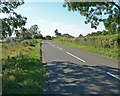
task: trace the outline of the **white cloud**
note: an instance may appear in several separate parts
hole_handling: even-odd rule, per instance
[[[4,18],[8,17],[7,14],[1,13],[0,12],[0,17],[1,19]]]

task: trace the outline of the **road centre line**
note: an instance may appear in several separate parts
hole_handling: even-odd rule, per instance
[[[58,49],[63,50],[62,48],[58,47],[57,46]]]
[[[109,72],[106,72],[107,74],[119,80],[120,80],[120,78],[118,76],[114,75]]]
[[[86,61],[72,54],[68,52],[66,53],[77,59],[85,63]]]
[[[49,43],[50,45],[50,42],[46,42]]]

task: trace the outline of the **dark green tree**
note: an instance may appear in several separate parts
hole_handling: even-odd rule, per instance
[[[51,40],[53,38],[49,35],[47,35],[46,38],[47,40]]]
[[[14,2],[11,0],[0,0],[0,12],[4,14],[8,14],[6,15],[9,17],[1,19],[2,25],[2,32],[1,33],[3,37],[11,36],[14,31],[18,28],[23,28],[26,22],[27,18],[26,17],[22,17],[21,15],[16,13],[14,10],[15,9],[19,6],[25,3],[24,2],[23,0],[14,0]]]
[[[66,37],[74,37],[70,35],[71,34],[66,33],[61,36]]]
[[[36,39],[43,39],[44,38],[42,34],[37,34],[33,37]]]
[[[32,25],[30,28],[30,29],[32,36],[33,37],[39,33],[41,32],[37,30],[39,29],[38,26],[39,25],[34,24],[36,25]]]
[[[55,32],[56,37],[60,37],[62,34],[58,32],[57,28],[54,32]]]
[[[81,34],[78,36],[80,38],[84,36]]]
[[[120,26],[117,25],[120,25],[120,6],[115,3],[117,2],[108,2],[105,0],[104,1],[106,2],[70,2],[73,0],[65,0],[65,2],[63,6],[65,7],[67,6],[69,11],[77,11],[81,14],[80,15],[87,17],[86,18],[85,24],[91,23],[91,28],[93,28],[97,29],[97,25],[98,26],[100,22],[103,22],[105,26],[105,27],[107,30],[111,30],[112,32],[117,31],[118,31],[118,30]]]

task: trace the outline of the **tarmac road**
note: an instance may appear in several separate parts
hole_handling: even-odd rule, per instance
[[[45,94],[118,94],[119,92],[119,80],[120,82],[119,74],[118,61],[116,60],[95,54],[85,51],[79,49],[66,46],[57,43],[49,40],[46,40],[42,42],[43,60],[45,64],[46,70],[46,83],[45,88],[44,90]]]

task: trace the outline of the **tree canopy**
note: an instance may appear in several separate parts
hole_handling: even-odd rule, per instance
[[[62,35],[63,34],[59,33],[57,29],[53,32],[55,32],[56,37],[58,37]]]
[[[34,24],[36,25],[32,25],[29,30],[30,30],[33,37],[39,33],[41,32],[37,30],[39,29],[38,26],[39,25]]]
[[[6,0],[8,1],[4,0],[0,0],[0,4],[1,8],[0,6],[0,12],[4,14],[7,14],[7,17],[2,19],[0,19],[2,23],[2,32],[1,30],[2,34],[3,37],[11,36],[14,31],[18,28],[24,29],[24,26],[26,22],[27,18],[22,16],[20,15],[22,14],[18,14],[13,10],[15,9],[19,6],[25,3],[24,2],[23,0]]]
[[[71,34],[66,33],[61,36],[66,37],[74,37],[70,35]]]
[[[46,38],[48,40],[52,40],[52,37],[49,35],[47,35]]]
[[[20,29],[22,30],[15,30],[16,34],[16,37],[19,38],[26,39],[30,39],[34,38],[41,39],[39,38],[43,39],[43,34],[42,36],[41,31],[37,30],[39,29],[38,26],[39,25],[34,24],[36,25],[31,25],[31,27],[27,29],[25,28]]]
[[[83,35],[81,33],[78,37],[81,38],[79,37],[83,37]]]
[[[81,14],[80,15],[87,17],[86,18],[85,24],[91,23],[91,28],[93,28],[97,29],[97,25],[98,26],[100,22],[103,22],[105,26],[106,29],[112,31],[118,31],[119,28],[120,30],[120,19],[119,21],[120,15],[120,9],[119,5],[118,5],[114,2],[108,2],[105,0],[105,2],[82,2],[84,1],[80,2],[72,2],[72,0],[65,0],[65,2],[63,6],[66,7],[68,7],[68,10],[71,11],[77,11]]]

